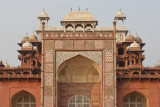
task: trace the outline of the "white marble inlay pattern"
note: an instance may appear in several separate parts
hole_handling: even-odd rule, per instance
[[[56,51],[56,71],[60,65],[61,64],[65,61],[75,56],[80,55],[81,55],[90,59],[96,62],[98,65],[101,71],[102,71],[102,51],[71,51],[67,52],[63,51]]]

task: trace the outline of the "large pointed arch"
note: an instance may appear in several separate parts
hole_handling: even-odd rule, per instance
[[[58,67],[57,78],[58,82],[77,83],[94,82],[100,82],[100,69],[97,63],[92,60],[88,58],[81,55],[77,55],[65,61]]]
[[[29,92],[25,90],[22,90],[18,92],[12,96],[11,101],[11,107],[24,107],[24,105],[28,105],[28,107],[36,107],[36,100],[35,96],[34,96]]]

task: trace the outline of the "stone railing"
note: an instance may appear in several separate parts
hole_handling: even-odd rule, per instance
[[[0,74],[0,78],[18,78],[16,79],[21,78],[35,78],[40,79],[41,78],[41,74]]]
[[[98,38],[96,39],[100,38],[104,38],[113,39],[114,37],[113,36],[113,32],[45,32],[44,36],[43,37],[44,39],[55,38],[83,38],[81,39],[85,38],[89,38],[87,39],[92,38],[96,38],[94,39]]]
[[[131,74],[133,75],[125,74],[121,74],[123,75],[117,74],[117,78],[160,78],[160,74]]]

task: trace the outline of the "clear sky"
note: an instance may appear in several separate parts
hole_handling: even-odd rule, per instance
[[[52,27],[56,26],[60,26],[60,22],[66,14],[70,11],[71,7],[73,11],[77,11],[79,6],[83,12],[88,8],[88,11],[95,16],[95,19],[98,20],[99,27],[108,27],[112,26],[112,24],[114,17],[119,10],[121,7],[121,9],[127,17],[125,22],[126,28],[130,31],[133,36],[135,36],[137,31],[138,34],[146,44],[144,48],[146,57],[144,64],[146,66],[154,66],[160,58],[160,20],[160,0],[0,0],[0,58],[5,64],[6,60],[12,67],[12,65],[16,66],[20,64],[20,62],[18,59],[18,53],[17,50],[21,49],[17,44],[28,32],[29,36],[38,28],[39,22],[37,18],[43,9],[44,7],[50,18],[49,25],[53,26]]]

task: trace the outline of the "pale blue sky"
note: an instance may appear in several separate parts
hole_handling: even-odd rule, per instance
[[[134,37],[137,31],[138,34],[146,44],[144,48],[146,57],[144,64],[146,66],[154,66],[160,58],[160,33],[159,35],[160,27],[160,0],[0,0],[0,55],[0,59],[4,62],[7,60],[10,65],[18,66],[21,62],[17,60],[18,54],[17,50],[21,48],[16,44],[27,34],[31,35],[33,31],[37,29],[39,25],[39,21],[38,21],[37,17],[41,12],[44,7],[50,18],[49,25],[54,26],[60,26],[60,21],[63,20],[64,15],[66,15],[69,11],[72,6],[73,11],[77,11],[80,6],[82,11],[88,9],[89,12],[94,15],[98,22],[99,26],[103,26],[108,27],[112,26],[113,19],[120,7],[124,13],[127,17],[125,23],[126,27],[131,33]]]

